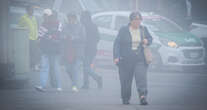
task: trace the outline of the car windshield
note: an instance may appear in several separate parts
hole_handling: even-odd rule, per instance
[[[182,32],[182,29],[181,29],[175,25],[163,19],[157,18],[155,19],[145,19],[143,20],[143,24],[149,28],[150,30],[156,32],[154,31],[159,32],[174,33],[176,33]]]

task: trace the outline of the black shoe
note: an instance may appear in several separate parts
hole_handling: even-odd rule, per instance
[[[97,81],[98,87],[99,89],[103,88],[103,81],[102,77],[99,77],[99,80]]]
[[[141,105],[148,105],[148,101],[147,103],[146,98],[141,98],[140,101]]]
[[[129,105],[130,104],[128,100],[123,100],[123,104],[125,105]]]

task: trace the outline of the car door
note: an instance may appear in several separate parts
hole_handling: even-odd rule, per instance
[[[104,15],[97,16],[93,18],[94,23],[97,25],[101,36],[102,41],[103,40],[110,40],[111,38],[111,36],[113,36],[112,30],[112,26],[113,16],[112,14],[102,14]]]
[[[98,28],[100,35],[100,40],[98,44],[96,60],[95,61],[96,65],[111,65],[113,64],[112,60],[113,50],[112,51],[113,47],[113,42],[114,36],[112,28],[112,23],[114,19],[114,18],[113,14],[100,14],[102,15],[98,15],[94,17],[93,18],[94,23],[98,26]]]

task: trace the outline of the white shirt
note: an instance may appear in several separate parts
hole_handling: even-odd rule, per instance
[[[134,29],[130,27],[129,31],[130,29],[130,33],[132,38],[132,50],[136,50],[140,44],[141,42],[141,38],[140,29],[138,28],[139,29]]]

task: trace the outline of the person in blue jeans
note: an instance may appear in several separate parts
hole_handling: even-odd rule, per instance
[[[55,80],[56,82],[56,86],[58,91],[61,91],[62,90],[61,86],[60,77],[59,73],[60,75],[60,63],[59,65],[60,60],[60,56],[58,55],[45,55],[47,54],[41,56],[41,62],[40,77],[40,86],[36,87],[36,89],[43,91],[47,90],[44,88],[46,87],[49,75],[49,72],[51,76],[52,75],[53,75],[54,78],[53,78],[52,82],[54,83]],[[50,69],[51,71],[53,67],[54,71],[53,74],[51,74],[50,71]]]
[[[80,74],[80,69],[82,65],[82,60],[78,59],[74,59],[74,61],[75,62],[71,63],[67,61],[65,63],[66,71],[70,77],[71,78],[72,86],[72,91],[74,92],[78,92],[79,91],[78,86],[78,81]]]
[[[80,71],[82,64],[84,56],[85,38],[85,29],[79,21],[77,15],[73,13],[70,13],[67,15],[68,19],[68,23],[64,26],[63,31],[64,37],[65,35],[64,52],[65,64],[66,70],[70,77],[72,81],[72,91],[77,92],[79,91],[77,83],[80,75]]]
[[[42,53],[41,58],[40,78],[40,86],[35,86],[36,90],[43,92],[46,91],[46,87],[49,75],[50,75],[53,83],[55,83],[55,85],[58,91],[62,91],[60,79],[60,68],[61,44],[62,38],[61,40],[60,32],[59,28],[60,24],[57,19],[57,15],[51,10],[49,9],[45,9],[44,12],[44,21],[41,26],[39,30],[39,32],[40,48]],[[54,71],[51,71],[52,70]]]

